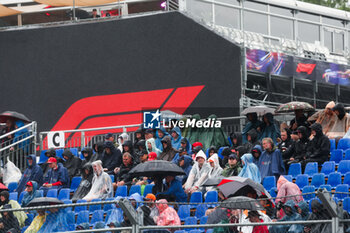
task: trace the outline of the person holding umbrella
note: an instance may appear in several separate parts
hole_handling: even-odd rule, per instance
[[[166,176],[164,185],[166,190],[163,192],[158,192],[156,195],[158,199],[165,199],[170,202],[175,202],[173,201],[180,202],[186,202],[187,200],[187,196],[184,191],[182,187],[182,183],[173,176]]]
[[[257,129],[262,123],[259,119],[258,121],[258,117],[257,113],[249,113],[246,115],[248,122],[245,126],[242,132],[243,141],[245,144],[248,140],[247,139],[247,133],[252,129],[258,130]]]

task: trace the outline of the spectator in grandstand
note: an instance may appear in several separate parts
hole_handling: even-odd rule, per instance
[[[25,189],[25,185],[26,185],[28,181],[34,181],[41,186],[43,178],[43,172],[40,166],[36,164],[36,156],[33,154],[27,156],[27,167],[22,176],[15,191],[19,194]]]
[[[308,127],[307,117],[305,115],[303,110],[295,110],[295,117],[290,123],[290,129],[293,130],[297,130],[297,128],[301,126]]]
[[[212,154],[208,160],[208,162],[211,168],[208,174],[208,179],[213,178],[219,178],[217,177],[221,176],[223,169],[221,168],[218,155],[215,152],[213,155]],[[209,186],[211,187],[206,187],[206,192],[214,190],[217,190],[215,186]]]
[[[143,130],[141,127],[137,129],[134,133],[134,140],[133,144],[134,150],[136,153],[139,149],[137,144],[140,140],[144,140]]]
[[[333,111],[337,117],[335,122],[327,134],[328,137],[331,138],[339,138],[343,137],[350,127],[350,116],[349,114],[345,112],[345,109],[343,105],[338,103],[334,106]]]
[[[88,147],[87,147],[85,148],[84,148],[81,152],[84,158],[81,162],[81,166],[82,168],[85,164],[90,163],[90,164],[95,161],[98,160],[98,155],[97,153],[93,154],[93,149]]]
[[[208,150],[208,155],[207,155],[209,159],[213,154],[217,153],[217,150],[215,146],[210,146]]]
[[[120,150],[121,153],[123,150],[122,146],[125,141],[130,139],[129,138],[129,137],[127,133],[122,133],[122,134],[118,136],[118,146],[115,147]]]
[[[128,198],[131,204],[134,208],[136,210],[139,206],[143,200],[143,199],[140,194],[136,192],[136,193],[131,194]]]
[[[248,218],[251,223],[258,223],[265,222],[261,219],[261,215],[256,211],[251,210],[251,211],[248,212],[247,220]],[[253,233],[269,233],[268,227],[263,225],[259,225],[261,226],[254,226],[252,232]]]
[[[29,202],[35,198],[37,198],[41,197],[41,193],[38,190],[38,186],[37,182],[33,181],[28,181],[26,185],[26,190],[25,188],[26,193],[24,195],[21,203],[21,207],[26,207],[29,203]]]
[[[147,150],[144,150],[140,152],[140,155],[142,156],[139,157],[140,161],[140,163],[143,163],[148,161],[149,157]]]
[[[161,160],[172,161],[175,156],[177,152],[172,146],[171,142],[171,138],[169,136],[165,136],[162,140],[163,148],[163,152],[159,155],[158,159]]]
[[[253,160],[254,164],[258,166],[259,164],[259,159],[261,155],[262,151],[262,147],[260,145],[256,145],[251,151],[251,153],[253,156]]]
[[[261,145],[261,144],[258,138],[258,133],[256,129],[252,129],[246,133],[247,140],[245,144],[243,146],[245,147],[246,151],[251,151],[252,148],[256,145]]]
[[[12,205],[7,204],[3,206],[2,209],[6,209],[10,210],[7,212],[3,212],[1,213],[2,217],[0,219],[0,232],[7,233],[7,232],[16,233],[20,233],[21,231],[18,220],[17,219],[14,215],[14,212],[10,211],[12,209],[11,206]]]
[[[163,199],[156,201],[156,205],[158,209],[159,213],[159,215],[156,220],[157,225],[162,226],[168,226],[177,225],[181,225],[181,222],[179,217],[177,213],[172,207],[168,206],[167,201],[168,200]]]
[[[16,132],[14,135],[13,143],[14,143],[23,139],[29,136],[29,132],[27,128],[21,130]],[[26,154],[30,152],[30,140],[26,140],[16,145],[17,149],[23,152],[22,154]],[[23,121],[19,120],[18,119],[15,123],[15,129],[18,129],[24,126],[25,125]],[[21,168],[24,166],[18,166],[21,165],[17,163],[20,161],[13,161],[16,165],[17,167]],[[11,146],[10,151],[14,151],[15,149],[16,148],[12,147]]]
[[[258,183],[261,183],[261,177],[259,169],[254,163],[253,160],[253,155],[249,153],[245,153],[241,158],[241,160],[243,167],[243,168],[238,175],[238,176],[242,177],[249,178]]]
[[[157,160],[157,154],[154,152],[152,152],[148,154],[148,161],[150,161]]]
[[[309,217],[308,220],[327,220],[331,219],[331,217],[329,213],[317,199],[313,199],[311,202],[311,208],[312,212]],[[319,222],[321,223],[313,224],[308,224],[304,226],[304,232],[309,233],[327,233],[332,231],[332,225],[329,223],[325,223]]]
[[[212,212],[211,215],[216,215],[220,214],[219,217],[220,215],[219,219],[214,222],[209,221],[209,219],[210,215],[208,218],[208,223],[218,224],[216,223],[224,224],[228,224],[228,223],[232,224],[231,227],[215,227],[213,231],[215,233],[225,232],[226,233],[230,232],[231,233],[237,233],[241,232],[235,224],[239,223],[239,212],[241,211],[234,209],[230,209],[226,208],[222,209],[221,208],[217,210],[220,212]],[[243,229],[242,232],[245,232]]]
[[[206,157],[205,153],[201,150],[196,154],[196,161],[192,168],[187,180],[185,184],[184,183],[186,193],[192,193],[196,191],[202,191],[203,189],[202,185],[206,180],[208,176],[208,174],[210,170],[210,166],[206,161]]]
[[[118,147],[118,143],[115,142],[115,138],[113,134],[111,133],[107,133],[105,136],[105,141],[109,141],[113,143],[115,146],[116,147]]]
[[[229,147],[225,147],[222,151],[221,154],[223,157],[223,158],[221,161],[219,158],[220,164],[220,165],[222,168],[226,168],[225,167],[228,162],[228,158],[231,153],[233,153],[231,149]]]
[[[150,219],[151,217],[155,223],[156,222],[158,215],[159,217],[159,212],[157,207],[156,206],[155,202],[156,200],[156,196],[154,194],[150,193],[149,194],[148,193],[144,199],[144,200],[146,203],[145,204],[148,208],[149,206],[150,212],[151,210],[149,217],[150,215]]]
[[[136,163],[137,163],[141,162],[139,161],[139,157],[135,154],[132,142],[133,141],[127,140],[125,141],[124,141],[123,145],[123,149],[122,154],[126,153],[127,152],[133,157],[133,161]]]
[[[272,113],[266,113],[263,117],[263,122],[260,127],[261,129],[260,136],[260,140],[264,138],[271,138],[275,144],[276,142],[277,144],[277,138],[281,137],[280,136],[280,130],[275,121],[274,120]]]
[[[107,141],[104,144],[104,151],[102,155],[102,162],[105,173],[106,172],[109,174],[113,174],[113,170],[117,167],[121,167],[120,166],[122,163],[122,155],[120,150],[116,149],[112,143],[113,142]]]
[[[286,215],[281,219],[279,220],[273,220],[273,222],[282,221],[280,222],[287,221],[301,221],[302,219],[300,215],[297,212],[294,201],[290,200],[284,204],[283,209]],[[269,230],[270,233],[278,233],[289,232],[302,233],[303,231],[303,226],[301,225],[294,224],[292,225],[275,225],[270,227]]]
[[[36,216],[33,220],[29,226],[25,231],[25,233],[34,233],[38,232],[40,228],[41,228],[45,221],[47,214],[46,215],[45,210],[35,210],[37,211],[37,215]]]
[[[188,155],[185,148],[180,147],[178,151],[178,154],[177,152],[174,158],[173,157],[172,163],[178,164],[180,158],[185,155]]]
[[[262,141],[264,150],[259,158],[259,162],[258,166],[260,171],[261,176],[261,180],[262,180],[267,176],[275,176],[277,180],[278,179],[280,175],[286,174],[285,173],[285,168],[283,162],[282,156],[280,151],[275,147],[273,142],[271,138],[264,138]]]
[[[268,198],[265,194],[261,195],[259,197],[259,202],[261,205],[265,210],[263,211],[262,212],[266,214],[266,215],[270,217],[270,219],[276,219],[276,209],[274,203],[269,199]]]
[[[241,165],[240,161],[237,155],[238,154],[233,153],[229,155],[228,163],[226,165],[223,171],[222,172],[222,176],[227,177],[234,176],[238,176],[238,175],[241,171],[242,168]]]
[[[91,18],[100,18],[100,15],[98,15],[97,9],[93,9]]]
[[[294,143],[291,138],[291,132],[289,128],[284,128],[283,130],[282,128],[280,141],[278,144],[277,148],[282,152],[282,156],[285,166],[286,166],[290,158],[288,154],[285,153],[288,148]]]
[[[256,113],[249,113],[246,115],[248,122],[243,129],[242,133],[243,141],[245,144],[248,140],[247,133],[252,129],[258,130],[257,129],[262,123],[259,119],[258,121],[258,117]]]
[[[0,207],[4,207],[5,205],[9,204],[11,209],[20,209],[21,207],[19,203],[17,201],[13,200],[9,200],[9,192],[7,191],[2,191],[0,194]],[[13,212],[13,213],[15,217],[16,217],[21,228],[24,227],[25,223],[25,221],[27,218],[27,216],[25,212],[23,211],[17,211]]]
[[[142,205],[144,206],[139,207],[143,212],[144,216],[143,217],[143,222],[145,226],[152,225],[156,225],[155,221],[150,217],[151,209],[146,205]]]
[[[302,201],[297,204],[297,211],[301,216],[303,218],[301,219],[306,221],[309,217],[310,215],[309,210],[309,206],[307,202],[303,201]]]
[[[1,135],[4,135],[14,130],[15,130],[15,124],[13,120],[11,119],[7,119],[6,121],[6,125],[5,127],[1,129]],[[11,134],[1,139],[1,146],[2,148],[7,146],[11,144],[14,137],[14,134]]]
[[[311,127],[311,134],[313,135],[313,139],[309,142],[309,146],[308,146],[306,155],[301,162],[303,166],[304,168],[308,162],[318,162],[318,164],[321,164],[327,160],[330,153],[330,141],[327,136],[326,137],[323,133],[321,124],[317,123],[314,123]]]
[[[140,157],[141,156],[142,156],[144,151],[146,151],[148,154],[146,147],[146,141],[143,139],[141,139],[141,140],[137,142],[136,147],[137,145],[137,149],[135,150],[134,150],[136,154],[136,156]]]
[[[63,164],[64,162],[65,161],[61,158],[56,156],[56,150],[53,148],[48,149],[45,153],[45,156],[49,158],[48,159],[50,158],[52,157],[56,159],[58,163],[59,163]],[[50,169],[50,163],[48,163],[48,160],[45,163],[41,164],[41,166],[43,173],[43,177],[45,177]]]
[[[62,155],[65,160],[64,167],[67,169],[69,178],[70,180],[75,176],[76,176],[80,175],[81,161],[81,159],[73,155],[73,153],[69,150],[71,149],[65,149]]]
[[[191,157],[187,155],[182,155],[178,160],[178,166],[179,166],[183,169],[186,174],[186,175],[177,177],[180,179],[182,179],[182,184],[184,184],[186,182],[191,170],[192,170],[192,165],[193,161]]]
[[[103,163],[99,160],[93,162],[92,165],[94,173],[94,176],[92,180],[92,186],[89,192],[83,199],[90,201],[93,199],[101,198],[102,199],[113,197],[113,188],[112,181],[110,177],[107,173],[103,171],[102,164]]]
[[[181,135],[181,131],[179,127],[174,127],[171,131],[171,139],[172,147],[177,150],[178,149],[179,149],[181,145],[181,141],[183,137]]]
[[[165,179],[164,188],[165,186],[165,191],[157,193],[157,195],[156,193],[157,199],[165,199],[170,202],[187,202],[187,196],[182,187],[182,185],[181,181],[180,181],[173,176],[167,176]]]
[[[65,209],[63,208],[57,209],[59,208],[49,208],[48,210],[49,212],[44,223],[38,232],[38,233],[57,232],[62,232],[69,231],[68,216]]]
[[[308,118],[308,122],[313,123],[317,123],[321,124],[323,131],[324,134],[327,134],[334,124],[337,118],[337,117],[332,110],[335,105],[334,101],[330,101],[326,106],[324,110],[321,110],[317,112]]]
[[[162,125],[160,128],[156,130],[155,137],[156,138],[155,141],[156,147],[161,151],[163,151],[163,146],[161,141],[165,136],[169,136],[169,135],[166,131]]]
[[[204,149],[200,146],[197,146],[193,148],[192,151],[192,155],[191,155],[193,160],[195,160],[196,156],[196,154],[200,151]]]
[[[104,142],[97,142],[97,143],[93,145],[94,155],[96,158],[96,160],[90,162],[93,162],[97,160],[102,160],[102,158],[104,150]]]
[[[154,137],[154,133],[153,129],[146,129],[145,134],[145,140],[147,140]]]
[[[234,132],[230,134],[230,139],[232,143],[231,149],[235,149],[239,146],[242,146],[243,145],[242,140],[242,134],[239,132]]]
[[[296,203],[303,201],[302,193],[297,184],[294,183],[287,180],[284,176],[280,176],[277,182],[277,191],[278,189],[277,197],[275,201],[276,204],[280,202],[285,203],[289,200],[291,200],[295,202]],[[291,196],[292,197],[287,197],[287,196]]]
[[[115,177],[115,181],[117,181],[113,184],[115,188],[116,187],[126,185],[130,186],[132,183],[133,178],[129,175],[129,171],[136,166],[136,165],[133,158],[130,153],[127,152],[123,154],[123,162],[121,166],[114,169]]]
[[[286,157],[290,157],[288,164],[301,162],[306,155],[307,151],[308,148],[310,143],[308,131],[306,127],[304,126],[300,126],[297,130],[299,140],[292,144],[290,148],[289,148],[284,152],[284,156]]]
[[[239,159],[240,162],[241,157],[247,152],[245,147],[241,146],[239,146],[234,150],[234,154],[235,152],[237,156]]]
[[[155,152],[157,155],[158,158],[162,152],[161,150],[156,147],[155,140],[154,138],[151,138],[147,140],[146,143],[146,148],[148,152],[148,153],[153,152]]]
[[[119,227],[121,223],[123,220],[123,214],[120,208],[113,208],[110,213],[109,216],[106,216],[106,225],[110,227],[110,228]]]
[[[48,161],[50,168],[50,169],[45,177],[44,175],[44,183],[40,189],[44,191],[44,195],[45,197],[49,189],[57,189],[58,191],[62,188],[68,188],[69,182],[69,178],[67,169],[60,163],[57,163],[57,162],[56,158],[52,157],[48,159]]]
[[[89,192],[91,190],[94,173],[91,163],[86,163],[82,166],[81,171],[81,175],[82,179],[79,185],[75,191],[74,190],[74,194],[72,198],[72,201],[76,202],[76,201],[85,197]]]

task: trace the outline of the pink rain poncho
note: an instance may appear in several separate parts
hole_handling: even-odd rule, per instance
[[[281,201],[284,203],[289,200],[293,200],[296,203],[300,203],[298,202],[303,201],[303,196],[302,198],[301,192],[299,188],[296,184],[289,181],[284,177],[282,176],[281,175],[277,182],[277,188],[278,192],[277,194],[277,198],[275,202],[276,204]],[[286,196],[290,196],[293,195],[297,195],[299,196],[288,197],[284,197]]]
[[[159,215],[156,222],[159,226],[179,225],[181,225],[181,222],[179,217],[177,213],[173,208],[168,206],[167,203],[168,203],[167,200],[163,199],[159,200],[158,200],[156,205],[158,209],[159,213]]]

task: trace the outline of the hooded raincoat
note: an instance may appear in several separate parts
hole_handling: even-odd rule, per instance
[[[337,111],[340,113],[337,116],[336,120],[331,128],[327,134],[328,137],[331,138],[343,137],[350,127],[350,115],[347,113],[346,112],[344,106],[341,104],[336,104],[333,109],[333,111]]]
[[[33,220],[32,222],[26,230],[25,233],[37,233],[44,223],[46,219],[47,214],[46,213],[42,215],[37,215]]]
[[[29,203],[29,202],[35,198],[37,198],[41,197],[41,193],[38,190],[38,186],[37,182],[33,181],[31,181],[33,185],[33,189],[32,192],[26,192],[23,197],[21,204],[22,207],[26,207]]]
[[[13,143],[14,143],[23,139],[29,136],[29,133],[27,128],[21,130],[16,132],[14,135]],[[23,150],[26,154],[29,151],[30,147],[30,141],[29,139],[17,144],[17,146],[18,148]],[[19,120],[18,119],[15,123],[18,129],[19,128],[23,127],[25,125],[23,121]]]
[[[322,131],[322,126],[318,123],[314,123],[310,128],[316,132],[316,134],[312,140],[311,140],[307,149],[306,160],[301,161],[305,164],[309,162],[317,162],[320,164],[328,160],[328,156],[330,153],[330,141],[327,136],[324,135]]]
[[[182,183],[185,183],[186,182],[192,168],[192,165],[193,161],[191,157],[192,156],[185,155],[183,156],[184,162],[183,166],[180,167],[184,170],[184,172],[187,174],[183,176],[179,176],[177,177],[180,178],[182,177]],[[179,165],[179,161],[178,159],[178,164],[176,165]]]
[[[5,205],[10,204],[12,209],[20,209],[21,207],[17,201],[13,200],[9,200],[9,192],[7,191],[2,191],[0,194],[0,196],[4,196],[5,197],[5,201],[4,202],[0,201],[0,207],[2,207]],[[20,227],[24,227],[25,223],[25,221],[27,218],[27,216],[25,212],[23,211],[16,211],[12,213],[14,214],[14,215],[17,219],[19,223]]]
[[[239,132],[235,132],[230,134],[230,139],[232,143],[231,149],[236,149],[238,146],[242,146],[243,145],[242,140],[242,134]],[[234,140],[237,140],[236,144],[235,142],[234,144]]]
[[[169,207],[167,203],[169,203],[164,199],[158,200],[156,205],[158,209],[159,213],[159,215],[156,222],[158,226],[164,226],[181,225],[181,222],[179,217],[176,211],[171,207]]]
[[[276,176],[277,180],[280,175],[286,174],[285,173],[285,169],[281,153],[277,148],[274,148],[270,151],[266,151],[268,150],[263,151],[260,157],[259,158],[259,165],[258,165],[261,176],[261,180],[262,180],[267,176]]]
[[[118,148],[115,149],[119,149],[121,153],[123,150],[122,145],[125,141],[129,140],[129,137],[127,133],[123,133],[119,136],[118,137],[118,146],[119,144]]]
[[[261,126],[261,133],[259,138],[260,138],[261,141],[264,138],[270,138],[275,142],[273,143],[277,143],[277,138],[281,137],[280,136],[280,130],[278,126],[277,126],[271,113],[268,113],[264,115],[264,118],[267,118],[268,123],[264,122]]]
[[[202,188],[202,184],[206,181],[211,168],[209,164],[205,162],[204,163],[201,168],[200,166],[199,168],[198,162],[195,162],[195,163],[192,168],[187,180],[185,184],[185,190],[190,189],[194,187],[198,187],[198,189],[201,189]],[[206,160],[206,156],[204,152],[201,150],[197,153],[196,158],[196,160],[200,157]]]
[[[246,142],[243,146],[245,147],[246,151],[251,151],[253,147],[254,148],[257,145],[261,145],[259,140],[259,136],[257,131],[256,129],[252,129],[246,133],[246,135],[250,135],[251,140]]]
[[[74,176],[78,176],[80,172],[81,164],[81,159],[73,155],[73,154],[69,149],[65,149],[62,155],[64,157],[65,155],[68,159],[65,161],[64,166],[67,169],[69,178],[71,180]]]
[[[146,149],[148,153],[148,154],[152,152],[154,152],[158,155],[156,156],[159,157],[162,151],[156,147],[155,139],[153,138],[149,138],[151,139],[146,140]],[[148,144],[151,144],[151,149],[149,149]]]
[[[103,171],[102,162],[99,160],[96,161],[92,163],[93,168],[96,167],[94,170],[94,176],[92,180],[92,186],[89,192],[83,199],[90,201],[93,199],[98,199],[96,198],[104,199],[113,197],[113,188],[112,181],[109,175]]]
[[[21,232],[19,224],[17,219],[14,215],[14,212],[10,211],[8,211],[6,216],[3,214],[2,213],[2,218],[0,218],[0,223],[2,223],[4,227],[5,228],[0,229],[0,232],[3,233],[9,233],[7,232],[15,233],[19,233]],[[2,209],[12,209],[11,206],[12,205],[7,204],[3,206]]]
[[[298,233],[302,233],[304,229],[302,225],[298,225],[294,224],[292,225],[278,225],[272,226],[269,228],[269,232],[272,233],[280,233],[289,232]],[[301,216],[297,213],[297,211],[295,207],[295,204],[291,199],[284,204],[284,209],[286,206],[291,208],[293,210],[289,213],[285,210],[284,210],[286,214],[280,221],[300,221],[302,220]]]
[[[247,142],[247,134],[251,129],[255,129],[256,130],[262,123],[259,119],[258,121],[258,117],[256,113],[249,113],[252,115],[252,119],[250,122],[248,119],[248,122],[243,129],[242,134],[244,144],[245,143]],[[248,113],[247,115],[247,120],[248,118]]]
[[[54,212],[51,211],[46,217],[46,219],[44,223],[38,232],[38,233],[57,232],[63,232],[68,231],[70,230],[69,225],[67,219],[66,209],[53,209],[56,211]]]
[[[261,183],[261,177],[259,169],[255,164],[253,161],[253,155],[249,153],[250,154],[245,154],[241,157],[241,161],[244,163],[243,168],[239,174],[237,175],[241,177],[249,178],[258,183]]]
[[[220,165],[218,156],[215,152],[208,160],[208,164],[210,165],[210,170],[208,174],[208,178],[217,178],[221,176],[223,170]],[[212,186],[210,187],[206,187],[206,192],[210,191],[217,190],[216,187]],[[213,168],[210,164],[210,161],[212,161],[214,162],[214,166]]]
[[[97,143],[93,145],[94,155],[96,158],[96,160],[92,161],[91,162],[91,163],[97,160],[102,160],[102,156],[104,151],[104,142],[97,142]]]
[[[254,164],[258,166],[259,162],[259,159],[262,153],[262,147],[259,145],[257,145],[253,147],[251,151],[252,155],[254,152],[252,151],[256,151],[260,153],[260,156],[258,157],[253,156],[253,160]]]
[[[304,201],[302,201],[297,204],[297,205],[301,210],[301,214],[302,220],[306,220],[308,219],[310,215],[309,210],[309,204]]]
[[[22,176],[19,182],[18,186],[16,190],[19,194],[23,191],[24,191],[26,183],[29,181],[36,181],[39,186],[41,186],[43,181],[43,172],[40,166],[36,164],[36,156],[33,154],[27,156],[33,160],[31,167],[29,164],[27,158],[27,167]]]
[[[301,126],[299,127],[298,127],[297,131],[301,133],[302,137],[296,142],[291,145],[283,154],[284,157],[293,158],[295,162],[298,162],[304,159],[305,156],[306,158],[307,150],[308,148],[310,143],[308,131],[306,127],[305,126]]]
[[[181,131],[179,127],[175,127],[171,130],[174,131],[175,131],[178,136],[176,139],[172,137],[171,138],[172,147],[177,150],[179,149],[181,145],[181,141],[182,137],[181,135]]]
[[[156,147],[161,151],[163,150],[163,146],[161,141],[165,136],[169,136],[169,135],[166,131],[162,125],[161,127],[156,130],[155,137],[156,138],[155,141]],[[163,132],[164,136],[162,137],[160,137],[158,132],[159,130]]]
[[[88,148],[84,148],[81,152],[82,154],[87,153],[87,157],[86,158],[83,154],[84,158],[81,163],[81,167],[84,167],[85,164],[90,163],[90,164],[95,161],[98,160],[98,155],[97,153],[93,154],[93,150],[94,149],[86,147]],[[103,149],[102,149],[101,153],[103,152]],[[102,148],[103,148],[103,145],[102,143]]]
[[[102,155],[102,162],[103,168],[107,168],[108,172],[108,173],[113,174],[113,170],[117,167],[121,167],[120,166],[122,163],[122,156],[121,151],[123,150],[119,150],[115,148],[112,142],[108,141],[107,140],[104,144],[104,147],[110,149],[110,154],[107,154],[106,149],[104,151]]]
[[[289,200],[291,200],[295,202],[296,203],[303,201],[303,198],[301,194],[302,194],[299,188],[296,184],[289,181],[283,176],[280,176],[280,177],[277,182],[277,191],[278,189],[277,198],[275,201],[276,204],[281,201],[283,203],[285,203]],[[293,195],[293,197],[284,197],[287,196],[291,196]],[[295,195],[301,195],[299,196],[294,196]]]
[[[311,206],[312,212],[309,217],[308,220],[327,220],[331,219],[331,217],[329,213],[317,199],[315,199],[311,201]],[[321,223],[317,224],[313,224],[307,225],[304,226],[311,229],[310,233],[326,233],[331,232],[332,228],[330,227],[332,227],[330,223]]]
[[[332,110],[335,105],[334,101],[330,101],[326,106],[324,110],[321,110],[317,112],[308,118],[309,123],[310,122],[313,122],[321,124],[323,131],[324,134],[327,134],[332,127],[333,127],[335,122],[336,122],[337,116],[331,110],[329,115],[326,113],[327,109]]]
[[[167,146],[166,148],[163,148],[163,151],[158,158],[160,160],[165,160],[171,162],[175,156],[177,152],[172,146],[171,142],[171,138],[168,136],[166,136],[161,140],[166,142]]]
[[[91,189],[92,185],[92,181],[94,174],[92,166],[90,163],[86,163],[82,168],[81,171],[81,175],[82,179],[72,198],[73,201],[77,201],[77,200],[81,199],[87,195]],[[88,170],[88,174],[85,173],[85,170]]]

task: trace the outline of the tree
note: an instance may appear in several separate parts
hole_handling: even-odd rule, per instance
[[[320,5],[328,7],[335,8],[342,10],[350,11],[350,9],[347,5],[348,0],[303,0],[301,1],[306,2]]]

